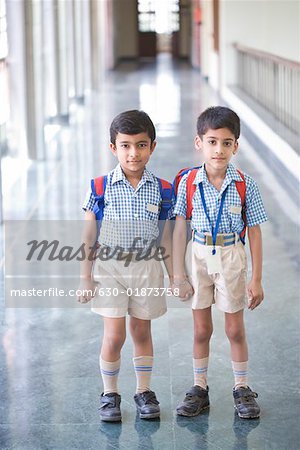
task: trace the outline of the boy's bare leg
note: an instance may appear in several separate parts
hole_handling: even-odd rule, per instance
[[[130,317],[130,332],[133,340],[134,346],[134,357],[138,357],[146,355],[149,356],[153,356],[153,348],[151,330],[151,320],[144,320],[133,317]]]
[[[241,362],[248,360],[248,350],[245,331],[243,310],[233,313],[225,313],[225,331],[230,343],[231,351],[231,355],[232,361]]]
[[[194,359],[198,359],[207,358],[209,355],[209,344],[210,340],[213,330],[213,326],[211,312],[211,307],[207,307],[209,308],[193,310],[194,330],[194,334],[193,355]]]
[[[126,326],[125,317],[117,318],[103,317],[104,325],[104,332],[101,351],[101,357],[106,361],[117,361],[120,357],[120,353],[126,337]]]

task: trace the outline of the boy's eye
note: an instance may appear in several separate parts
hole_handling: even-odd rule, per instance
[[[233,144],[232,143],[231,141],[226,141],[228,142],[224,142],[224,146],[229,147]]]
[[[144,143],[140,143],[142,144],[139,144],[139,148],[146,148],[147,146],[148,145]]]
[[[212,139],[208,141],[209,144],[214,145],[216,142],[217,141]]]
[[[128,148],[129,147],[128,144],[121,144],[121,147],[124,148]]]

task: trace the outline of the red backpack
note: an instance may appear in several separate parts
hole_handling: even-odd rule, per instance
[[[186,219],[191,221],[193,205],[192,204],[192,200],[197,186],[194,183],[194,181],[198,171],[202,166],[197,166],[199,167],[185,168],[180,170],[177,174],[174,180],[173,185],[173,191],[176,199],[179,184],[182,178],[186,174],[188,174],[186,182],[186,199],[187,203],[186,214]],[[235,181],[236,188],[241,199],[242,209],[242,216],[244,223],[244,227],[240,235],[240,239],[245,243],[246,227],[245,201],[246,195],[246,186],[244,174],[239,170],[237,170],[243,181]]]

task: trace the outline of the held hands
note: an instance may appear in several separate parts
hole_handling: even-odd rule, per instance
[[[261,282],[259,281],[251,280],[249,284],[247,289],[248,295],[248,309],[253,310],[262,302],[264,298],[264,294]]]
[[[95,295],[97,287],[97,283],[95,283],[93,279],[89,278],[81,278],[80,284],[78,288],[78,296],[77,298],[78,302],[83,303],[83,304],[89,302]]]
[[[183,277],[185,278],[178,278],[173,281],[172,285],[172,289],[174,296],[179,297],[182,301],[186,301],[187,300],[194,294],[194,290],[187,277]]]

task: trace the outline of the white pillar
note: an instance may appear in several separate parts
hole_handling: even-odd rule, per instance
[[[81,0],[73,0],[73,32],[74,54],[74,84],[75,92],[74,92],[76,100],[80,103],[84,103],[84,81],[83,58],[83,25],[82,21],[83,11],[83,4]]]
[[[59,0],[55,0],[54,5],[55,36],[55,53],[53,62],[56,72],[56,92],[57,114],[57,118],[60,122],[68,124],[69,119],[69,93],[68,52],[68,32],[71,26],[67,13],[67,2]]]
[[[8,61],[9,65],[10,95],[10,103],[11,107],[10,114],[11,131],[14,137],[12,144],[19,156],[34,159],[44,159],[45,154],[44,147],[44,91],[42,65],[43,58],[42,53],[42,10],[40,1],[26,0],[27,1],[15,0],[12,2],[7,2],[7,27],[9,47]]]

